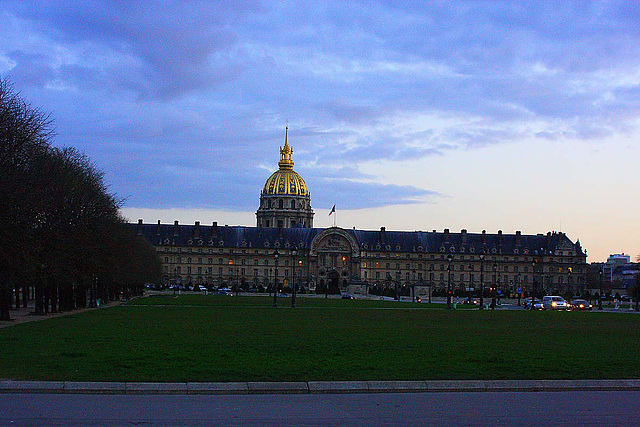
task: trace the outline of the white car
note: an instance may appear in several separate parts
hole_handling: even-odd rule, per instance
[[[544,309],[561,310],[566,310],[570,308],[569,304],[565,301],[563,297],[559,296],[544,296],[542,301]]]

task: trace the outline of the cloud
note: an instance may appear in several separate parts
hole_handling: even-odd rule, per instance
[[[0,1],[3,25],[0,29],[0,69],[32,103],[54,113],[59,145],[74,145],[85,151],[103,167],[115,191],[127,198],[127,206],[254,208],[262,185],[279,160],[277,147],[283,144],[285,120],[291,120],[290,141],[294,147],[296,167],[310,183],[315,204],[367,207],[409,203],[438,196],[438,189],[388,185],[379,177],[362,173],[362,164],[403,162],[522,140],[571,138],[591,141],[633,129],[640,110],[640,44],[637,8],[624,1],[592,2],[409,2],[403,1],[296,3],[284,2],[210,2],[84,1],[80,2]]]

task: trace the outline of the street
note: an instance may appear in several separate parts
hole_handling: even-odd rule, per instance
[[[0,400],[0,426],[107,426],[134,425],[157,426],[235,425],[244,426],[329,425],[367,426],[376,425],[640,425],[640,391],[577,391],[573,392],[511,392],[371,394],[299,394],[215,396],[185,395],[152,395],[4,394]]]

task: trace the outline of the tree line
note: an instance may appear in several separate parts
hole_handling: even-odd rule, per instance
[[[7,79],[0,79],[0,320],[9,320],[12,305],[26,307],[29,300],[34,300],[36,315],[98,305],[99,301],[107,301],[140,294],[145,283],[159,281],[161,264],[152,245],[133,233],[119,211],[122,201],[108,191],[103,174],[88,157],[73,148],[52,147],[53,130],[50,116],[31,106],[17,94]]]

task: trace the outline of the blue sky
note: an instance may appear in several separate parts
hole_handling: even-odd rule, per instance
[[[311,2],[0,1],[0,75],[35,106],[52,113],[55,120],[57,145],[74,146],[87,153],[103,171],[114,192],[126,198],[124,213],[133,219],[219,222],[254,225],[260,189],[275,168],[288,119],[296,169],[309,184],[318,227],[331,225],[326,213],[336,203],[340,226],[366,228],[481,230],[532,233],[562,230],[589,250],[591,262],[604,259],[610,253],[640,253],[638,225],[638,121],[640,106],[640,5],[631,1]]]

